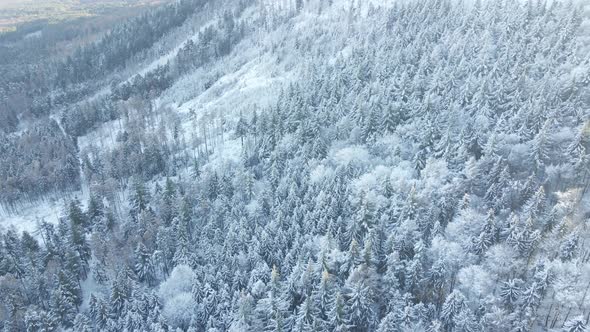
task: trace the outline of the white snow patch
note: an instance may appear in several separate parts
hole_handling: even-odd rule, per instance
[[[8,229],[13,228],[19,233],[25,231],[29,233],[34,234],[38,228],[38,225],[43,221],[55,224],[57,224],[65,203],[63,201],[55,200],[50,200],[46,201],[40,201],[29,205],[28,203],[26,207],[21,208],[19,212],[10,214],[0,207],[0,233],[5,233]]]
[[[320,164],[310,172],[310,181],[313,183],[321,183],[324,179],[329,177],[334,173],[333,169]]]
[[[42,38],[42,30],[39,30],[28,34],[24,36],[24,40],[25,39]]]
[[[357,145],[345,147],[335,151],[331,151],[331,158],[336,164],[345,166],[351,163],[365,164],[369,161],[370,157],[369,153],[365,147]]]

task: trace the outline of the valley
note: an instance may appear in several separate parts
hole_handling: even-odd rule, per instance
[[[152,6],[164,3],[166,0],[88,0],[84,1],[74,0],[2,0],[0,3],[0,32],[5,31],[14,31],[19,26],[42,22],[55,23],[67,20],[77,19],[83,17],[97,17],[114,16],[120,19],[130,16],[140,8],[148,6]]]

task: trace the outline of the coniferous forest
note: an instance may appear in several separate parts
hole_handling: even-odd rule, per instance
[[[474,331],[590,331],[590,3],[585,0],[180,0],[146,10],[107,29],[89,32],[65,22],[0,34],[0,330],[5,331],[186,331],[195,332],[332,331],[337,332]],[[54,45],[69,45],[57,53]]]

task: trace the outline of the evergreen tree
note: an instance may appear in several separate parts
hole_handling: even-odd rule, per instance
[[[139,242],[135,251],[135,261],[136,259],[135,269],[138,277],[140,281],[145,281],[149,286],[153,284],[155,280],[155,268],[154,264],[153,257],[149,252],[143,243]]]
[[[146,209],[149,203],[151,196],[143,181],[138,177],[133,177],[132,184],[130,190],[130,204],[132,208],[132,212],[135,216],[140,212]]]
[[[458,315],[464,310],[465,306],[465,298],[463,294],[457,290],[453,290],[449,295],[442,306],[440,315],[442,323],[449,329],[453,329],[455,326],[455,320]]]
[[[346,313],[346,309],[345,305],[344,298],[338,291],[334,298],[329,315],[330,319],[330,323],[329,325],[332,331],[339,332],[345,332],[350,331],[352,326],[349,321]]]

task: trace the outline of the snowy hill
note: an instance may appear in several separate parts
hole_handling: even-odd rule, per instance
[[[5,78],[0,79],[0,155],[0,296],[0,326],[6,330],[154,331],[586,331],[590,314],[590,265],[588,248],[590,212],[590,8],[583,2],[502,1],[462,2],[449,0],[405,1],[296,0],[292,1],[182,0],[120,23],[100,39],[55,62],[32,58],[4,65]]]

